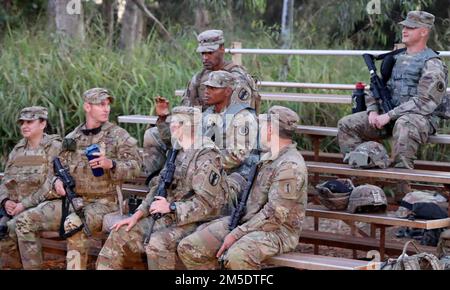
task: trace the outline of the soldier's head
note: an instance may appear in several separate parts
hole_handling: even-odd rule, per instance
[[[220,103],[224,103],[229,102],[234,89],[235,83],[235,77],[230,73],[226,71],[218,70],[220,71],[214,71],[209,74],[207,82],[202,83],[206,86],[205,95],[205,100],[204,100],[207,105],[216,105]]]
[[[83,97],[84,102],[83,107],[86,113],[87,124],[91,122],[95,124],[99,125],[108,121],[111,108],[110,107],[115,98],[109,93],[109,91],[103,88],[93,88],[84,92]]]
[[[172,139],[172,143],[176,142],[181,143],[186,140],[189,142],[194,140],[195,132],[198,129],[202,119],[201,113],[200,109],[194,107],[182,106],[178,106],[172,109],[172,113],[167,120],[170,124],[170,128]]]
[[[429,38],[429,36],[434,25],[435,17],[434,15],[424,11],[411,11],[407,14],[407,18],[403,21],[399,23],[403,27],[402,32],[402,41],[407,47],[414,45],[418,43],[426,44]]]
[[[222,68],[224,61],[224,53],[225,55],[224,43],[223,30],[208,30],[199,34],[197,38],[198,42],[197,52],[201,53],[202,57],[202,63],[204,68],[208,70],[218,70]]]
[[[297,113],[290,109],[285,107],[279,106],[273,106],[269,109],[267,114],[260,114],[259,118],[260,124],[260,145],[264,151],[266,151],[273,146],[277,146],[283,143],[292,143],[292,137],[296,130],[299,121],[299,117]]]
[[[17,121],[20,126],[22,136],[27,139],[32,139],[42,137],[44,131],[47,126],[48,112],[46,108],[39,106],[33,106],[31,107],[27,107],[22,109],[20,113]]]

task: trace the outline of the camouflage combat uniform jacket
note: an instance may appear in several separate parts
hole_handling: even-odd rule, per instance
[[[49,198],[54,198],[55,196],[51,189],[51,183],[53,175],[53,170],[52,161],[54,157],[58,155],[61,149],[61,138],[57,135],[49,135],[45,134],[37,149],[28,149],[26,139],[21,139],[9,155],[2,184],[0,186],[0,203],[3,204],[8,199],[17,202],[21,202],[25,208],[34,207]]]

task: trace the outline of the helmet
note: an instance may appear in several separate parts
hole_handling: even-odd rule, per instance
[[[316,186],[317,191],[320,202],[326,207],[332,210],[346,210],[348,203],[350,194],[354,188],[354,186],[350,179],[337,179],[322,183]]]
[[[386,150],[382,144],[372,141],[368,141],[370,142],[365,142],[357,146],[354,151],[347,153],[343,161],[346,162],[354,168],[372,168],[377,167],[382,168],[386,168],[390,165],[389,157]]]
[[[362,212],[382,212],[386,211],[387,207],[387,199],[385,194],[383,190],[379,187],[369,184],[365,184],[367,185],[362,185],[355,188],[350,195],[347,211],[351,213]]]
[[[411,215],[411,210],[406,207],[412,205],[416,203],[433,203],[439,205],[443,205],[441,206],[447,208],[446,198],[436,192],[422,191],[415,191],[407,194],[403,197],[401,204],[396,212],[396,216],[400,218],[406,218]]]

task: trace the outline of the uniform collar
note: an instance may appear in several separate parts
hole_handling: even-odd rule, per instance
[[[261,162],[268,161],[272,161],[276,160],[279,156],[281,156],[291,149],[296,149],[297,144],[295,143],[297,142],[293,142],[293,143],[285,147],[279,151],[277,155],[272,155],[272,153],[270,151],[266,153],[264,153],[261,157]]]
[[[103,124],[100,126],[96,128],[91,129],[87,129],[86,126],[86,124],[85,124],[80,128],[82,129],[80,129],[83,134],[87,136],[92,135],[96,135],[101,132],[101,130],[103,126]]]

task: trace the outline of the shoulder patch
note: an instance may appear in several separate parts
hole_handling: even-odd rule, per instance
[[[445,84],[441,81],[439,81],[436,85],[436,87],[437,91],[441,93],[444,92],[445,88]]]
[[[218,175],[215,171],[211,171],[210,175],[209,176],[209,181],[210,185],[215,186],[219,183],[220,178],[219,173]]]
[[[249,99],[250,95],[248,91],[246,89],[242,88],[238,94],[239,99],[243,101],[245,101]]]

